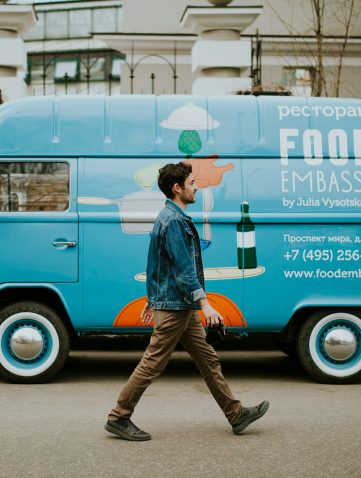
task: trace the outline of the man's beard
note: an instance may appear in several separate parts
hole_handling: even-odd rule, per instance
[[[192,204],[196,202],[196,197],[194,196],[191,198],[184,198],[182,199],[185,204]]]

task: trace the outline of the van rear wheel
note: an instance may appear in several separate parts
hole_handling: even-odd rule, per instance
[[[9,381],[17,383],[42,383],[53,377],[63,367],[69,352],[69,335],[59,315],[51,308],[41,303],[40,302],[18,302],[5,307],[0,312],[0,376]]]
[[[301,328],[297,342],[297,350],[300,361],[306,371],[318,381],[322,383],[326,383],[343,384],[355,382],[361,379],[361,318],[355,315],[347,312],[336,312],[332,313],[324,312],[320,312],[310,317]]]

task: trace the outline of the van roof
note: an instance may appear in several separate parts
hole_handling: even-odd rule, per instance
[[[8,102],[0,107],[0,155],[4,157],[93,156],[129,156],[174,157],[219,155],[228,157],[249,156],[260,157],[280,155],[279,132],[281,128],[298,129],[300,134],[307,129],[318,129],[325,138],[331,129],[343,129],[348,135],[361,124],[361,100],[347,99],[253,96],[224,96],[214,97],[179,95],[165,95],[161,96],[145,95],[88,96],[77,95],[73,96],[56,96],[32,97]],[[302,156],[303,152],[296,146],[294,156]],[[348,154],[353,155],[352,143]]]

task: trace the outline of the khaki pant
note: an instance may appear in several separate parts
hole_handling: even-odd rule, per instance
[[[121,391],[116,406],[109,415],[109,420],[116,420],[120,418],[129,418],[143,393],[156,377],[162,373],[169,361],[172,353],[178,341],[180,342],[195,362],[209,389],[231,425],[236,421],[240,414],[241,404],[233,395],[222,374],[219,358],[211,345],[205,341],[206,334],[197,311],[154,310],[154,330],[149,344],[140,362]]]

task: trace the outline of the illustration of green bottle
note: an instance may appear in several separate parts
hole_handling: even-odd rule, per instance
[[[250,218],[249,213],[249,206],[248,202],[243,202],[240,209],[242,214],[241,220],[237,225],[237,245],[238,267],[240,269],[252,269],[257,268],[256,243],[255,240],[255,227]]]

